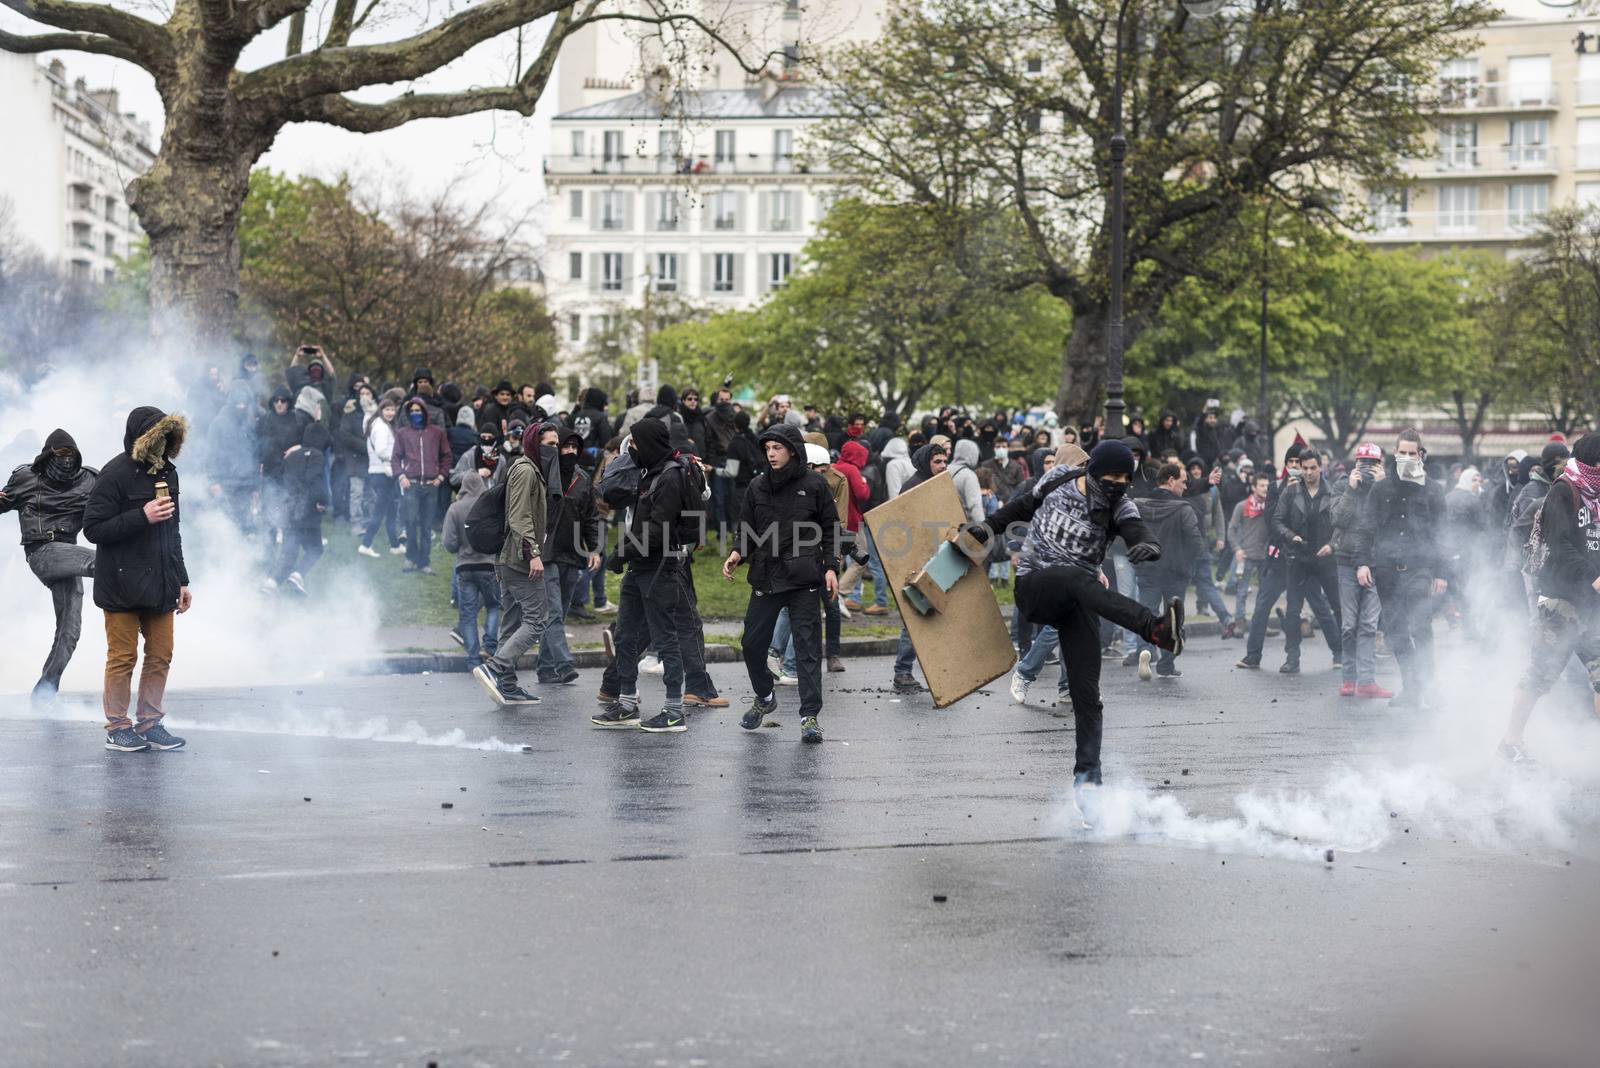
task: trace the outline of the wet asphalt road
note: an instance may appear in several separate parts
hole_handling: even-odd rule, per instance
[[[390,677],[291,687],[174,693],[168,709],[192,743],[181,753],[106,754],[92,722],[35,720],[13,701],[0,714],[0,999],[5,1065],[989,1064],[1364,1064],[1416,1059],[1468,1064],[1457,1048],[1488,1056],[1479,1032],[1519,1044],[1543,1017],[1505,1004],[1502,987],[1583,994],[1562,1021],[1593,1028],[1595,928],[1600,849],[1589,822],[1570,841],[1475,841],[1436,821],[1341,853],[1334,863],[1264,856],[1247,836],[1200,848],[1144,832],[1097,841],[1062,828],[1060,793],[1070,780],[1072,721],[1012,704],[1001,688],[944,712],[888,693],[889,661],[869,660],[830,677],[824,746],[800,746],[791,690],[779,725],[748,737],[735,724],[747,688],[732,665],[713,669],[736,707],[694,716],[688,734],[662,737],[589,730],[593,681],[554,693],[536,711],[496,711],[466,676]],[[1208,641],[1185,657],[1182,682],[1143,684],[1108,666],[1106,750],[1112,777],[1207,818],[1228,817],[1241,790],[1318,790],[1332,768],[1417,750],[1425,729],[1379,707],[1339,701],[1325,672],[1289,680],[1231,670],[1237,646]],[[1573,812],[1592,814],[1595,784],[1586,780],[1560,796]],[[532,752],[472,749],[492,737]]]

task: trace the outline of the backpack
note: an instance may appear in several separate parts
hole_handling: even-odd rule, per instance
[[[473,502],[465,520],[464,538],[474,551],[487,555],[498,555],[504,545],[506,534],[506,488],[508,480],[501,480],[498,484],[480,494]]]
[[[1535,513],[1529,537],[1523,547],[1523,559],[1522,572],[1531,578],[1538,578],[1548,562],[1549,548],[1542,531],[1543,501]],[[1557,479],[1548,494],[1557,493],[1566,482],[1562,479]]]
[[[861,509],[864,514],[889,500],[886,476],[886,464],[881,455],[873,458],[861,472],[869,488],[869,499]]]

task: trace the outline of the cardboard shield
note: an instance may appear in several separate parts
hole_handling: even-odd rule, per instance
[[[1017,661],[1007,627],[982,564],[971,564],[948,540],[967,521],[951,476],[945,472],[865,514],[864,519],[873,540],[888,583],[926,679],[936,708],[945,708],[1009,672]]]

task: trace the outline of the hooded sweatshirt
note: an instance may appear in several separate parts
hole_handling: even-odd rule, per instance
[[[279,387],[272,393],[265,413],[258,423],[259,460],[263,475],[270,480],[276,480],[280,473],[285,452],[300,441],[306,419],[293,408],[294,399],[287,388]],[[279,400],[287,401],[290,406],[281,413],[275,410],[274,403]]]
[[[414,397],[407,401],[396,420],[395,439],[391,461],[391,472],[396,478],[404,476],[411,482],[428,482],[448,475],[452,465],[452,460],[445,430],[429,421],[429,410],[422,398]],[[411,425],[410,414],[420,408],[424,414],[424,424],[420,430]]]
[[[465,528],[468,516],[477,497],[486,490],[486,483],[474,468],[462,476],[459,495],[446,512],[441,540],[444,549],[456,555],[456,571],[493,570],[496,556],[476,551],[465,536]]]
[[[187,421],[153,407],[139,407],[130,412],[125,427],[124,450],[103,466],[86,503],[83,528],[86,538],[97,546],[94,591],[94,603],[107,612],[174,611],[181,588],[189,584],[182,548],[180,526],[182,508],[178,472],[173,462],[179,454],[187,433]],[[161,523],[149,523],[142,508],[157,495],[157,482],[164,482],[175,507],[172,516]]]
[[[633,507],[626,537],[622,545],[623,556],[635,570],[651,570],[680,555],[685,542],[679,525],[702,504],[700,490],[687,474],[688,461],[678,461],[679,451],[671,445],[672,429],[661,418],[644,418],[634,425],[630,441],[634,460],[641,473],[637,501]]]
[[[30,464],[16,467],[0,496],[0,514],[17,509],[22,544],[26,552],[52,541],[74,544],[83,524],[83,511],[98,474],[93,468],[85,467],[75,441],[67,431],[57,428],[47,437],[40,453]],[[52,453],[56,448],[70,448],[73,455],[64,462],[59,461]]]
[[[909,447],[905,438],[891,437],[882,448],[882,456],[885,462],[885,475],[887,492],[891,500],[902,492],[907,480],[915,474],[916,468],[910,457]]]
[[[767,471],[752,481],[746,494],[738,539],[740,562],[750,566],[748,580],[753,589],[763,594],[822,587],[826,572],[839,569],[835,552],[842,537],[837,512],[824,479],[806,465],[805,443],[798,426],[785,423],[770,428],[760,436],[761,443],[776,442],[791,454],[783,468]]]
[[[977,442],[969,438],[963,438],[955,443],[949,467],[968,522],[981,523],[985,518],[981,491],[976,472],[979,461],[979,448]]]
[[[289,526],[303,528],[320,527],[322,514],[329,504],[326,481],[324,477],[324,454],[329,442],[328,432],[320,423],[307,424],[300,446],[284,459],[282,478],[288,506],[287,518]]]
[[[863,474],[868,458],[867,448],[857,440],[848,440],[840,447],[840,460],[832,466],[845,478],[848,489],[848,504],[845,522],[846,529],[853,533],[859,531],[862,519],[862,508],[870,498],[871,490]]]

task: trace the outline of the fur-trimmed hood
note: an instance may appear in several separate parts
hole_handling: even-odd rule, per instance
[[[132,410],[127,419],[124,441],[124,449],[133,460],[146,465],[149,474],[159,473],[167,463],[176,459],[186,439],[189,424],[182,416],[166,414],[154,406],[144,406]]]

